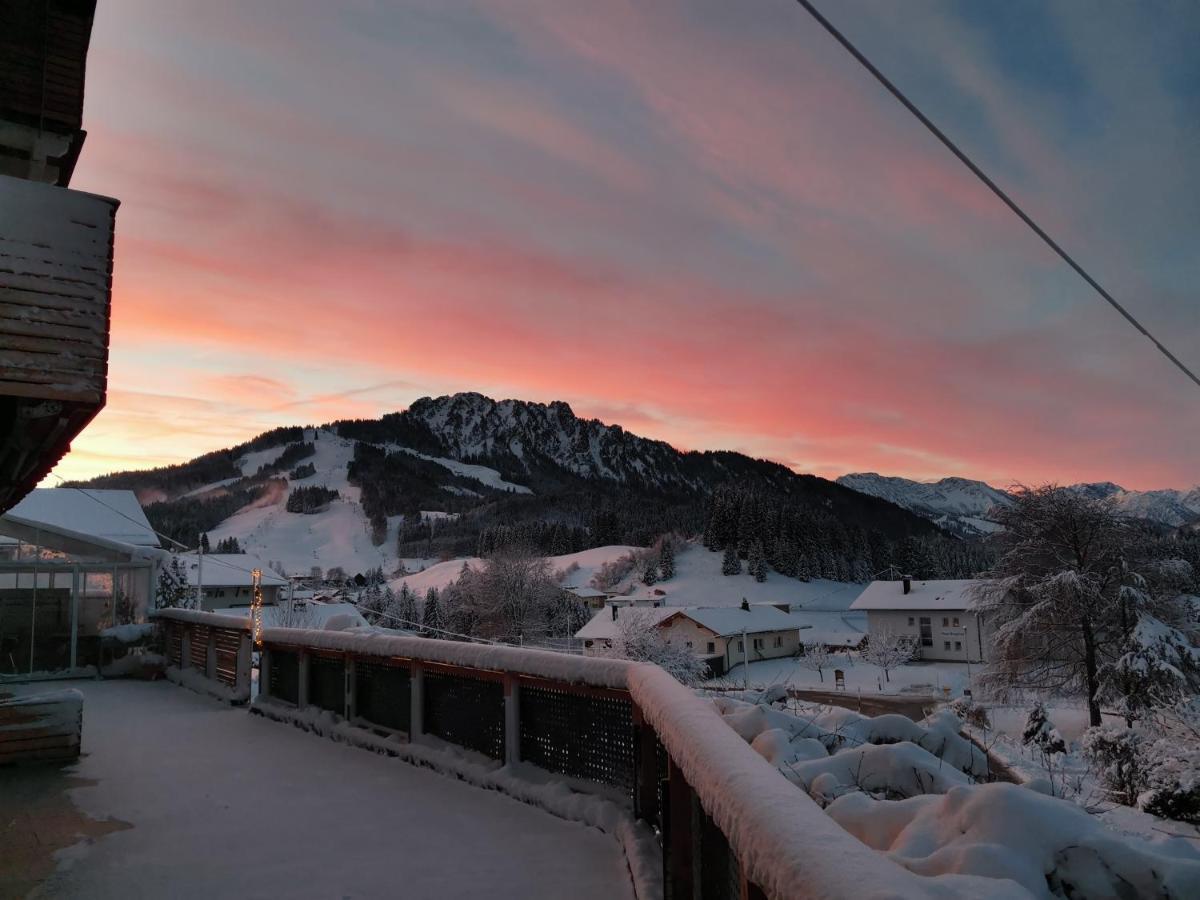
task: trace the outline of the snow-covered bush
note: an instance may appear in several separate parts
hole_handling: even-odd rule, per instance
[[[591,579],[591,586],[602,591],[608,591],[614,588],[635,569],[636,560],[631,552],[603,563],[598,567]]]
[[[1150,764],[1148,749],[1141,734],[1134,729],[1117,729],[1106,727],[1092,727],[1084,733],[1082,744],[1084,754],[1112,800],[1127,806],[1135,806],[1138,798],[1149,786]]]
[[[954,787],[942,796],[918,796],[898,801],[878,800],[862,793],[844,794],[829,805],[826,812],[856,838],[918,874],[931,876],[952,873],[970,874],[1012,879],[1036,898],[1112,898],[1127,897],[1188,898],[1200,896],[1200,854],[1180,838],[1170,843],[1156,843],[1111,831],[1077,805],[1008,783]]]
[[[1039,702],[1031,709],[1026,721],[1022,737],[1022,743],[1027,746],[1033,745],[1046,757],[1066,753],[1067,748],[1064,739],[1049,719],[1044,704]]]
[[[986,707],[975,703],[972,698],[962,697],[953,701],[949,708],[960,721],[981,729],[991,729],[992,725]]]
[[[1149,749],[1150,770],[1148,778],[1149,788],[1137,797],[1137,806],[1151,815],[1200,825],[1200,749],[1194,745],[1183,746],[1171,740],[1160,739],[1154,742]]]

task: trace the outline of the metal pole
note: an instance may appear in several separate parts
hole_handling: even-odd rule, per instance
[[[38,566],[40,559],[40,530],[35,530],[35,551],[33,571],[33,580],[31,614],[31,627],[29,653],[29,674],[32,675],[34,670],[34,652],[36,629],[36,613],[38,578]]]
[[[198,547],[197,593],[197,609],[203,610],[204,593],[203,588],[203,558],[204,552],[202,541]]]
[[[741,632],[742,636],[743,666],[744,664],[744,690],[748,692],[750,688],[749,685],[749,667],[747,633],[744,627]]]

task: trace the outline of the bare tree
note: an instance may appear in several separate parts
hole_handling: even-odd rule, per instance
[[[685,646],[664,638],[654,618],[645,611],[630,608],[622,611],[617,620],[611,648],[607,654],[613,657],[651,663],[661,667],[682,683],[691,687],[698,686],[705,678],[708,672],[707,664]]]
[[[872,630],[861,653],[863,660],[883,670],[886,680],[890,682],[890,671],[912,660],[916,654],[917,647],[908,636],[901,635],[885,627],[877,630]]]
[[[824,641],[804,642],[801,646],[801,653],[794,658],[799,667],[818,672],[821,681],[823,682],[823,669],[833,667],[833,657]]]
[[[1002,699],[1030,693],[1084,696],[1092,726],[1101,725],[1100,695],[1105,669],[1121,656],[1138,626],[1148,616],[1171,617],[1163,608],[1164,595],[1148,587],[1145,579],[1132,569],[1130,559],[1136,549],[1136,533],[1116,512],[1110,501],[1093,499],[1053,485],[1017,490],[1012,505],[997,512],[997,520],[1004,528],[994,539],[1002,553],[987,577],[973,589],[973,608],[996,627],[992,641],[992,660],[980,681]],[[1115,672],[1113,687],[1126,683],[1125,673]]]
[[[480,571],[471,580],[469,597],[478,618],[478,633],[485,637],[512,642],[543,637],[552,619],[551,611],[563,593],[554,580],[549,561],[544,557],[524,548],[508,547],[485,560]]]

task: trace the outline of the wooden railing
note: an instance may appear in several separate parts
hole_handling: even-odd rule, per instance
[[[251,697],[252,644],[249,621],[212,613],[175,609],[154,610],[150,615],[161,625],[168,664],[168,677],[174,676],[190,686],[201,688],[233,703],[246,703]]]
[[[63,690],[54,692],[0,700],[0,765],[22,762],[67,762],[79,757],[81,742],[83,694],[75,690]]]
[[[264,633],[257,704],[324,711],[353,725],[417,739],[428,734],[505,763],[525,762],[624,797],[636,816],[653,826],[660,836],[664,862],[663,878],[666,900],[722,898],[917,897],[933,895],[930,883],[856,841],[724,723],[712,705],[656,666],[525,649],[468,644],[409,637],[268,628]]]

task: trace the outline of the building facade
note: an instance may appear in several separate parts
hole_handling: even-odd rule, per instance
[[[894,581],[873,581],[849,608],[867,612],[868,636],[885,632],[907,637],[917,649],[917,660],[981,663],[988,661],[991,630],[989,623],[971,609],[971,589],[977,582],[973,580],[948,580],[920,581],[910,578]]]

